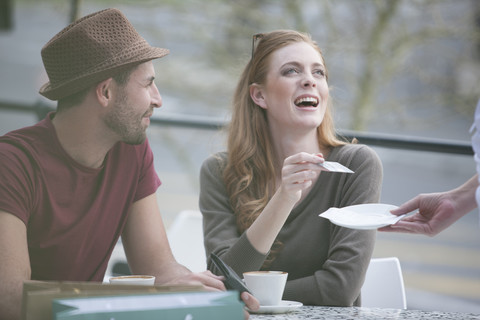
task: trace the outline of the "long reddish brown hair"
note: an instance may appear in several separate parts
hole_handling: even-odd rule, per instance
[[[275,159],[265,110],[254,103],[250,96],[249,88],[252,83],[264,84],[269,70],[271,54],[281,48],[294,43],[305,42],[309,44],[319,52],[325,67],[327,82],[328,80],[328,73],[322,52],[314,40],[307,34],[289,30],[278,30],[273,32],[257,35],[257,45],[252,50],[252,57],[245,67],[237,85],[234,95],[232,117],[228,130],[228,157],[223,176],[230,201],[236,216],[237,226],[240,233],[248,229],[265,207],[275,191]],[[330,101],[329,99],[323,121],[317,130],[318,134],[319,147],[323,149],[345,144],[345,142],[338,139],[334,127]]]

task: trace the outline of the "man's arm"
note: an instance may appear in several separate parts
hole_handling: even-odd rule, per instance
[[[134,203],[131,208],[129,213],[129,217],[122,235],[122,241],[131,271],[135,274],[147,274],[154,275],[158,284],[199,284],[203,285],[208,289],[226,290],[220,278],[208,272],[198,273],[193,273],[175,260],[170,248],[162,219],[159,211],[155,193]]]
[[[31,271],[28,250],[26,226],[22,221],[15,216],[4,211],[0,211],[0,290],[0,319],[20,319],[21,306],[22,298],[23,282],[31,278]]]
[[[221,278],[208,271],[200,273],[193,273],[175,260],[168,241],[163,222],[158,207],[155,193],[134,203],[130,209],[128,219],[122,235],[122,241],[131,271],[135,274],[141,274],[154,275],[156,278],[156,283],[167,285],[183,284],[188,285],[203,285],[206,290],[226,290]],[[258,310],[259,306],[258,300],[246,292],[242,292],[241,298],[250,310]],[[244,312],[247,319],[248,313]]]

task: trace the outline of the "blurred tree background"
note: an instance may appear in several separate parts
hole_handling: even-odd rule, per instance
[[[337,123],[340,128],[363,131],[380,131],[392,133],[406,133],[435,136],[445,134],[444,138],[464,139],[468,134],[460,134],[455,127],[445,133],[445,124],[471,118],[476,102],[480,96],[480,1],[474,0],[213,0],[102,0],[48,0],[42,2],[42,6],[53,8],[65,17],[65,25],[74,17],[79,17],[104,7],[117,7],[125,11],[135,26],[153,44],[169,48],[173,52],[167,63],[161,65],[160,89],[180,101],[177,112],[185,111],[207,115],[227,115],[231,97],[237,79],[251,52],[251,38],[253,34],[278,29],[294,29],[310,33],[324,51],[329,72]],[[12,3],[29,3],[35,0],[17,0]]]
[[[169,11],[169,21],[161,32],[174,49],[183,47],[179,58],[176,54],[171,60],[186,60],[170,65],[174,71],[164,81],[168,92],[182,95],[184,86],[189,87],[189,101],[202,101],[214,114],[227,108],[237,79],[251,52],[251,36],[256,33],[284,28],[309,32],[320,45],[325,54],[331,77],[332,96],[335,101],[337,121],[342,128],[363,131],[369,130],[402,132],[419,130],[427,136],[429,131],[434,136],[441,133],[436,130],[446,121],[453,121],[460,116],[470,117],[480,95],[480,27],[480,2],[473,0],[359,0],[277,0],[211,1],[185,0],[184,1],[146,2],[152,11]],[[197,64],[201,74],[192,75],[188,70]],[[180,64],[186,71],[177,72]]]

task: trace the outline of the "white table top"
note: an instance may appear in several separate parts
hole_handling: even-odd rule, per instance
[[[311,319],[316,320],[329,319],[327,320],[336,319],[416,319],[480,319],[480,314],[441,312],[410,310],[375,308],[351,307],[333,307],[311,306],[303,306],[290,312],[282,314],[251,314],[250,319],[254,320],[267,319],[284,320]]]

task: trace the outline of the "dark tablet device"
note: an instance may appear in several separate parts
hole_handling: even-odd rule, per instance
[[[222,274],[225,278],[224,283],[227,289],[239,291],[241,293],[245,291],[251,293],[240,278],[233,269],[232,269],[226,264],[216,255],[213,253],[211,253],[210,257],[215,266],[220,270]]]

